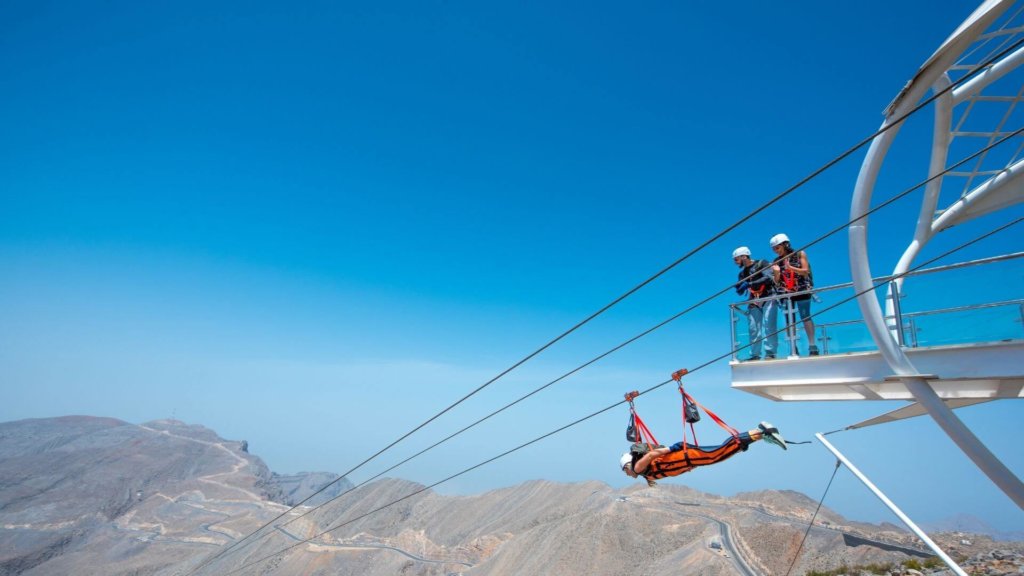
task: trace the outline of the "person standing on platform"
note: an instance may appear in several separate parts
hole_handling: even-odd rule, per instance
[[[774,295],[774,275],[771,263],[765,260],[754,260],[748,247],[742,246],[733,251],[733,261],[740,269],[738,277],[739,281],[735,287],[738,294],[748,296],[747,314],[750,355],[742,361],[760,360],[763,343],[764,359],[775,359],[777,346],[777,320],[778,300],[756,301]]]
[[[809,291],[813,288],[813,277],[807,254],[803,251],[794,251],[787,235],[779,233],[770,239],[770,245],[777,257],[772,268],[777,293],[801,293],[789,298],[790,305],[786,307],[787,334],[795,325],[797,311],[802,321],[809,345],[809,355],[816,356],[820,353],[816,344],[814,324],[810,312],[811,295]],[[799,355],[794,337],[792,355]]]

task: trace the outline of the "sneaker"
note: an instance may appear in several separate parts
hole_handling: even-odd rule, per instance
[[[752,355],[751,356],[744,358],[740,360],[741,362],[758,361],[761,359],[760,356]]]
[[[812,345],[813,346],[809,346],[809,355],[812,356],[817,356],[819,355],[819,351],[817,347]]]
[[[773,352],[769,353],[766,353],[765,358],[767,360],[773,360],[776,358],[776,354]]]
[[[763,421],[757,426],[762,433],[763,439],[767,442],[778,446],[785,450],[788,450],[783,437],[779,432],[770,422]]]

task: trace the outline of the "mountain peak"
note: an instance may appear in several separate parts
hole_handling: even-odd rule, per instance
[[[634,484],[619,490],[597,481],[566,484],[540,479],[480,494],[460,496],[441,495],[419,483],[389,477],[355,488],[347,480],[326,472],[274,474],[239,441],[225,440],[206,427],[165,419],[134,425],[114,419],[75,416],[0,423],[0,573],[148,574],[163,576],[190,571],[206,558],[281,516],[317,491],[324,490],[254,541],[246,555],[227,555],[210,566],[210,573],[229,573],[255,557],[275,557],[259,571],[284,576],[326,571],[344,575],[379,576],[410,572],[438,575],[467,571],[492,574],[579,573],[602,576],[632,572],[640,564],[649,572],[734,574],[739,559],[763,573],[784,573],[791,558],[785,552],[802,538],[817,502],[791,489],[746,492],[727,499],[666,481],[653,488]],[[911,555],[924,556],[911,535],[882,526],[850,522],[833,512],[822,510],[797,566],[798,573],[847,565],[900,561]],[[954,543],[964,555],[987,550],[992,540],[980,539],[967,546],[959,536]]]

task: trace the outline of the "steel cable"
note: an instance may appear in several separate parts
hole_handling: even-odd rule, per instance
[[[210,563],[228,553],[272,524],[373,460],[407,438],[564,338],[655,280],[733,230],[776,203],[843,160],[878,136],[899,125],[905,120],[935,100],[953,89],[1024,43],[1024,37],[987,60],[948,86],[937,92],[817,169],[799,181],[685,254],[653,275],[646,279],[514,364],[401,436],[383,448],[279,515],[202,563],[188,575],[191,576]],[[615,348],[554,381],[503,408],[499,412],[538,392],[550,385],[637,340],[727,291],[727,288]],[[1006,140],[1006,138],[982,150],[983,152]],[[489,418],[492,414],[471,425],[466,430]],[[953,168],[951,168],[924,182],[928,182]],[[818,242],[821,238],[805,246],[810,246]],[[461,434],[465,429],[454,434]]]
[[[605,352],[551,381],[537,388],[403,460],[326,501],[279,525],[285,526],[343,497],[350,492],[415,459],[493,417],[572,375],[635,342],[711,301],[732,289],[732,283],[719,291]],[[860,217],[835,228],[797,249],[804,250],[811,247],[864,218],[886,207],[936,179],[940,178],[991,149],[1024,132],[1023,127],[950,166],[945,170],[897,194],[872,208]],[[740,281],[748,280],[756,275],[752,274]]]
[[[799,557],[803,546],[813,525],[813,523],[825,499],[835,477],[841,465],[841,461],[837,460],[833,471],[831,477],[812,517],[794,556],[794,558],[787,571],[785,576],[789,576]]]
[[[409,494],[340,524],[333,526],[299,542],[274,553],[245,564],[236,569],[223,574],[228,576],[281,554],[392,506],[481,467],[611,410],[625,403],[624,399],[542,435],[427,486],[421,488]],[[1024,217],[1020,217],[965,243],[953,248],[898,275],[894,275],[893,279],[900,278],[918,270],[932,263],[1024,221]],[[886,282],[881,282],[810,315],[809,319],[822,314],[883,286]],[[687,373],[692,374],[730,356],[739,350],[749,347],[747,344],[705,362],[692,369]],[[669,379],[639,392],[638,397],[649,393],[674,381]],[[773,333],[777,334],[783,331],[785,327]]]

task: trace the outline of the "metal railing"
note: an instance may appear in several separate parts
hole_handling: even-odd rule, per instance
[[[886,318],[900,346],[911,348],[930,345],[1020,339],[1024,339],[1024,298],[1005,299],[995,302],[947,307],[924,311],[904,312],[903,301],[905,297],[897,287],[897,281],[891,276],[874,278],[875,285],[882,287],[888,282],[893,314]],[[800,357],[799,348],[800,333],[808,329],[800,330],[793,298],[806,295],[814,302],[822,302],[821,294],[852,288],[852,283],[844,283],[805,291],[776,295],[740,302],[730,303],[730,325],[733,359],[737,359],[738,349],[750,343],[751,339],[741,340],[737,327],[741,316],[750,320],[748,311],[743,309],[754,304],[758,316],[765,325],[759,332],[760,347],[765,349],[765,356],[771,358],[778,354],[781,342],[786,342],[790,358]],[[812,354],[814,344],[819,355],[876,350],[862,318],[813,324],[813,342],[807,342],[807,352]],[[951,315],[976,313],[983,310],[999,310],[997,317],[990,323],[998,325],[1008,318],[1020,325],[994,336],[966,337],[948,336],[955,326],[946,330],[937,329],[936,333],[946,332],[946,336],[921,338],[922,325],[930,318],[942,316],[948,322]],[[900,278],[908,278],[1013,260],[1024,257],[1024,251],[1011,254],[930,268],[908,273]],[[836,337],[851,328],[862,328],[852,344],[837,346],[833,343]],[[777,318],[781,309],[784,320],[783,330],[779,330]],[[767,334],[778,331],[776,338],[767,338]],[[1008,315],[1004,308],[1015,308]],[[743,356],[762,356],[749,352]],[[771,351],[767,350],[769,344],[774,344]]]

